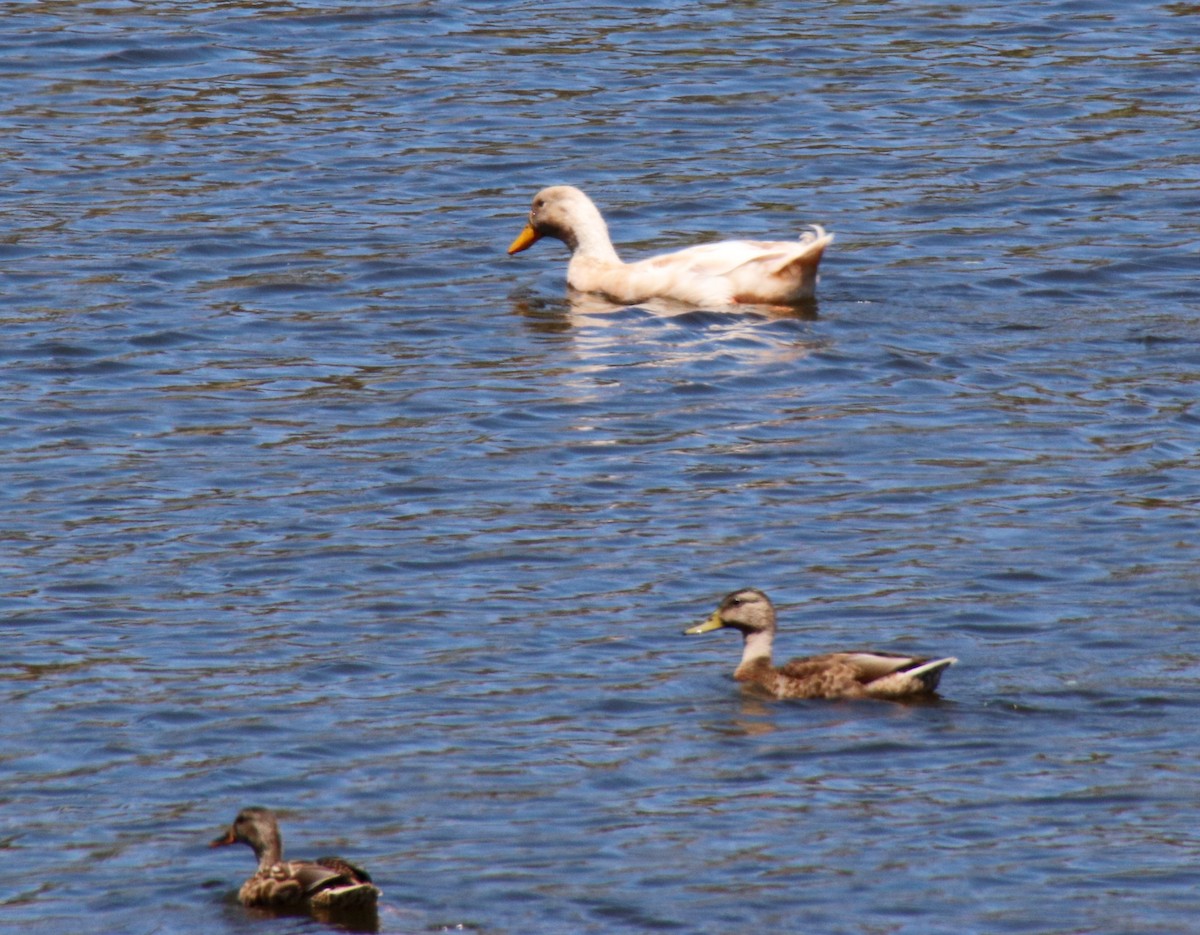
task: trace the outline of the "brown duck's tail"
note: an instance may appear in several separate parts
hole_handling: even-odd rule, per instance
[[[935,693],[943,670],[958,661],[953,657],[947,657],[931,661],[919,660],[911,660],[905,668],[898,669],[885,676],[870,681],[865,687],[866,693],[874,697],[896,700],[912,699],[929,696]]]
[[[954,657],[946,657],[924,663],[911,669],[906,670],[905,674],[917,680],[924,686],[926,691],[931,692],[936,691],[943,671],[949,666],[959,661]]]
[[[320,890],[312,894],[310,898],[312,906],[331,912],[343,913],[353,913],[373,910],[376,906],[380,895],[380,890],[370,882],[351,885],[335,885]]]

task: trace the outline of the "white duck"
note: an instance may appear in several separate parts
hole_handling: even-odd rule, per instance
[[[625,264],[613,248],[605,221],[593,202],[580,190],[569,185],[544,188],[533,199],[528,224],[508,249],[509,255],[523,251],[545,235],[564,241],[572,253],[567,274],[568,286],[577,291],[597,294],[617,304],[632,305],[655,299],[665,299],[705,308],[720,308],[738,304],[795,305],[814,295],[819,263],[833,236],[816,224],[797,241],[725,241],[702,245]]]

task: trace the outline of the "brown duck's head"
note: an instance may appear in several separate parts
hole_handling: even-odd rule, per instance
[[[241,810],[228,830],[221,836],[211,842],[210,846],[215,847],[240,843],[250,846],[260,860],[264,854],[272,854],[277,860],[281,850],[281,841],[276,817],[271,810],[260,807],[248,807]]]
[[[527,224],[508,249],[510,255],[523,251],[545,236],[551,236],[564,242],[572,251],[579,245],[579,229],[585,225],[598,226],[606,230],[602,217],[592,201],[580,190],[572,186],[560,185],[542,189],[534,196]]]
[[[743,588],[727,594],[722,600],[717,610],[703,622],[684,631],[686,635],[695,635],[723,628],[734,628],[745,634],[761,632],[774,632],[776,627],[774,607],[765,593],[755,588]]]

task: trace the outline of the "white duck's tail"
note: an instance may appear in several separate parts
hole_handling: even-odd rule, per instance
[[[813,224],[811,230],[806,231],[799,237],[799,249],[775,270],[775,276],[790,283],[789,301],[795,301],[811,297],[816,289],[818,268],[825,250],[834,240],[833,234],[827,233],[821,225]]]

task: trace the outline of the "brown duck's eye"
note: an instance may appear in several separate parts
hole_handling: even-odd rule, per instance
[[[539,210],[544,207],[545,203],[543,199],[537,199],[534,203],[534,208]]]

